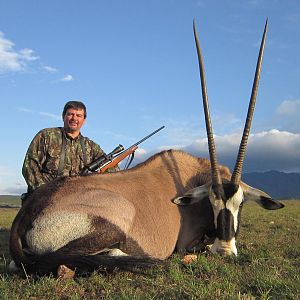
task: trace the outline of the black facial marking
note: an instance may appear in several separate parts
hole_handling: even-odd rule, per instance
[[[223,186],[226,199],[232,198],[233,197],[235,193],[237,193],[239,186],[239,185],[231,183],[232,182],[227,182],[223,183]]]
[[[284,205],[277,201],[275,201],[272,199],[264,197],[261,197],[260,200],[261,204],[263,207],[264,208],[270,210],[278,209],[284,207]]]
[[[223,183],[222,186],[213,184],[212,187],[217,199],[222,199],[224,203],[226,203],[228,199],[232,198],[237,191],[238,191],[239,185],[231,183],[231,182],[225,179],[223,179]]]
[[[225,200],[225,196],[222,185],[217,184],[213,184],[212,187],[212,189],[214,193],[215,194],[217,199],[223,199],[223,201]]]
[[[234,237],[235,237],[234,223],[234,219],[232,213],[226,208],[220,211],[218,216],[217,219],[217,236],[219,240],[222,240],[229,241]]]

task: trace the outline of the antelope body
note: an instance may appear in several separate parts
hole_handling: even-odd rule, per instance
[[[14,221],[11,232],[11,253],[16,263],[22,263],[29,266],[40,256],[49,259],[49,252],[54,257],[82,255],[88,255],[92,256],[116,247],[131,256],[143,256],[161,259],[165,259],[171,255],[174,250],[183,251],[193,250],[194,246],[202,249],[205,245],[204,239],[208,236],[213,239],[217,236],[214,221],[214,209],[207,194],[197,195],[197,187],[211,185],[211,172],[209,160],[198,158],[181,151],[168,150],[157,154],[145,162],[129,170],[116,173],[82,176],[57,179],[37,189],[20,211]],[[170,201],[186,193],[196,194],[192,197],[196,202],[179,207]],[[235,243],[230,241],[226,247],[218,245],[214,245],[215,251],[226,252],[227,254],[236,253]],[[244,190],[245,198],[250,197],[251,191],[253,195],[264,194],[242,183]],[[220,166],[220,171],[224,179],[230,180],[231,175],[227,167]],[[238,219],[232,219],[234,230],[230,232],[231,238],[235,238],[239,224]],[[54,265],[49,266],[49,271],[64,262],[60,260],[51,260]],[[269,200],[272,206],[278,206],[276,202]],[[258,196],[255,200],[261,202]]]
[[[195,157],[182,151],[169,150],[156,154],[145,162],[129,170],[116,173],[91,175],[57,179],[39,188],[31,195],[14,220],[11,231],[10,244],[11,255],[17,267],[22,264],[30,271],[45,273],[53,271],[62,263],[75,268],[87,265],[121,267],[127,264],[143,264],[143,258],[166,259],[176,250],[182,252],[204,249],[209,239],[212,243],[211,251],[227,255],[237,254],[236,239],[240,223],[240,216],[242,205],[246,200],[254,200],[267,209],[277,209],[284,206],[280,203],[275,201],[264,192],[249,186],[241,181],[241,171],[254,107],[267,26],[266,22],[247,118],[235,168],[232,175],[227,167],[218,165],[211,125],[201,52],[194,23],[194,31],[199,61],[203,100],[209,148],[210,160]],[[117,249],[117,253],[127,256],[111,258],[103,255]]]

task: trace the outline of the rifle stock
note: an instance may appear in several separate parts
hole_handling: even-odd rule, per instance
[[[119,161],[120,162],[128,156],[132,154],[138,147],[137,145],[133,145],[133,146],[129,148],[121,153],[116,157],[106,163],[100,167],[98,172],[100,173],[104,173],[107,169],[112,168],[118,165]]]

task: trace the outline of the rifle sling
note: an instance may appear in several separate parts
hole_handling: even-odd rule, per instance
[[[127,170],[131,164],[134,158],[134,155],[135,151],[131,153],[133,154],[130,155],[130,157],[129,161],[127,161],[125,166],[124,169]]]
[[[83,136],[80,136],[80,142],[82,150],[83,158],[84,166],[88,165],[87,164],[87,160],[86,149]]]
[[[63,170],[65,162],[66,145],[66,139],[63,128],[61,128],[61,136],[62,140],[61,149],[61,153],[60,157],[59,166],[57,172],[57,177],[62,176],[63,172]]]

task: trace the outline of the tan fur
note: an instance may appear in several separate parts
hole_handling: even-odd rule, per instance
[[[208,160],[198,158],[181,151],[168,150],[157,154],[144,163],[137,166],[130,170],[107,174],[98,174],[57,180],[42,187],[35,192],[29,200],[29,204],[24,206],[21,210],[25,210],[18,215],[13,226],[24,225],[23,235],[27,235],[28,230],[36,219],[50,218],[59,212],[69,214],[81,214],[89,218],[91,226],[90,236],[96,235],[87,245],[83,244],[81,248],[86,247],[86,253],[96,252],[108,246],[109,230],[104,234],[106,242],[101,240],[97,230],[105,231],[105,228],[101,227],[101,222],[108,222],[117,228],[126,237],[126,241],[122,241],[125,252],[131,255],[146,255],[161,259],[167,258],[174,251],[181,230],[183,219],[189,217],[189,207],[186,211],[170,201],[193,187],[201,185],[210,181],[210,164]],[[202,222],[198,215],[194,215],[185,225],[183,232],[189,234],[186,240],[181,239],[181,248],[192,242],[198,234],[203,235],[209,220],[204,221],[200,233],[196,232],[198,224]],[[230,171],[224,167],[220,167],[221,174],[225,177],[230,178]],[[16,239],[12,238],[12,255],[15,259],[19,250],[14,251]],[[198,209],[205,219],[206,213],[200,205]],[[12,227],[12,233],[19,230]],[[69,226],[62,221],[61,226]],[[99,244],[95,245],[95,240],[99,240]],[[72,227],[66,229],[72,232]],[[55,235],[60,235],[59,230]],[[35,234],[31,231],[31,237]],[[71,249],[70,245],[65,249]],[[23,239],[22,233],[19,238]]]

